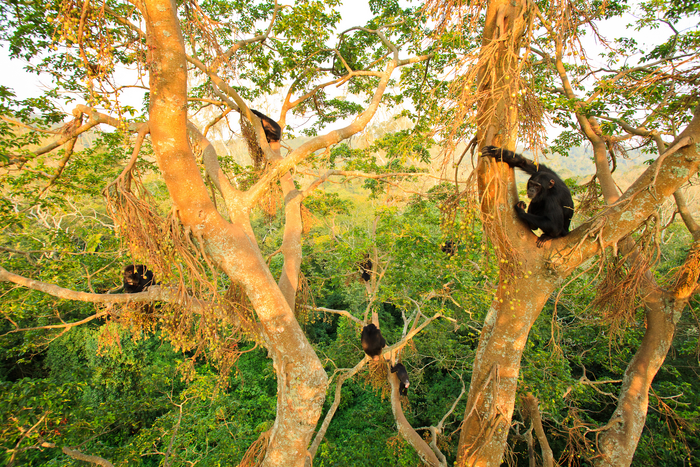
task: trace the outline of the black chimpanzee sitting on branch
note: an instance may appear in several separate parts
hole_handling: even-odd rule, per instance
[[[543,233],[537,241],[537,246],[541,247],[548,240],[565,236],[569,233],[570,224],[574,211],[574,205],[570,190],[555,172],[542,164],[538,165],[520,155],[509,150],[492,146],[487,146],[482,149],[482,155],[507,163],[511,167],[517,167],[531,175],[527,184],[527,194],[531,201],[526,212],[525,203],[520,200],[514,207],[519,218],[525,222],[531,230],[541,229]]]
[[[368,253],[362,262],[358,264],[358,266],[360,273],[360,277],[362,281],[367,282],[371,279],[372,272],[373,268],[373,264]]]
[[[380,331],[372,322],[363,328],[361,335],[361,342],[363,349],[368,356],[374,360],[379,360],[382,350],[382,348],[386,346],[386,341],[383,337]]]
[[[156,284],[153,272],[144,265],[137,265],[133,264],[125,267],[123,273],[123,293],[139,293],[144,291],[149,286]]]

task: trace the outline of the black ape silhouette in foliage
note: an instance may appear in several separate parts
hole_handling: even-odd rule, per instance
[[[268,143],[277,142],[281,141],[282,130],[278,123],[273,120],[269,117],[254,109],[250,109],[252,113],[261,119],[262,126]]]
[[[143,291],[148,287],[155,284],[153,272],[144,265],[129,265],[124,268],[123,277],[123,293],[138,293]]]
[[[404,365],[399,363],[391,368],[391,373],[397,373],[397,376],[400,382],[399,394],[403,396],[407,396],[407,389],[410,385],[407,371]]]
[[[486,145],[482,150],[482,155],[507,163],[511,167],[517,167],[531,175],[527,185],[527,195],[531,200],[527,211],[525,211],[525,202],[519,201],[514,207],[519,218],[525,222],[531,230],[541,229],[543,233],[537,241],[537,246],[541,247],[548,240],[565,236],[569,233],[570,224],[574,211],[574,205],[570,190],[555,172],[542,164],[537,165],[520,155],[509,150]]]
[[[368,282],[371,278],[373,264],[369,256],[366,256],[365,260],[358,265],[360,272],[360,277],[363,281]]]
[[[382,348],[386,346],[386,342],[378,328],[372,323],[371,323],[363,328],[361,335],[361,341],[362,347],[366,354],[374,360],[378,360],[381,354]]]

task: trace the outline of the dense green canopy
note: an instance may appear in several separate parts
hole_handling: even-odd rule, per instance
[[[700,353],[697,288],[700,271],[700,228],[697,224],[698,104],[698,6],[692,2],[511,2],[523,11],[514,16],[492,3],[370,1],[371,19],[341,31],[338,0],[281,3],[228,1],[9,1],[0,4],[0,38],[11,58],[45,79],[49,89],[22,100],[0,83],[0,461],[4,465],[260,465],[274,465],[274,455],[287,437],[307,446],[314,466],[477,465],[553,465],[604,465],[616,458],[606,436],[622,436],[632,444],[628,465],[685,466],[700,458]],[[537,250],[534,235],[511,214],[518,186],[509,172],[484,164],[476,148],[494,142],[518,148],[558,171],[574,194],[576,232]],[[376,321],[391,350],[383,358],[406,365],[411,380],[407,398],[399,398],[387,365],[366,360],[359,339],[363,324]],[[127,264],[148,264],[155,272],[158,285],[137,296],[122,295],[122,271]],[[635,435],[623,410],[636,371],[649,375],[648,405],[630,409],[645,423]],[[179,52],[158,49],[171,30],[153,18],[171,7],[178,20],[187,71],[167,62]],[[262,111],[283,127],[282,149],[267,141],[248,108]],[[655,358],[641,352],[652,339],[660,309],[670,324],[656,346],[663,364],[655,373]],[[162,149],[178,131],[190,149]],[[287,350],[296,325],[301,329],[300,355]],[[310,420],[295,436],[288,414]],[[163,109],[186,113],[187,122],[162,117]],[[299,381],[307,368],[321,396]],[[327,377],[314,379],[312,362],[317,361]],[[187,81],[186,97],[176,90],[180,78]]]

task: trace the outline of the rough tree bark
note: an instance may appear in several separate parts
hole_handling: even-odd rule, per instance
[[[513,171],[504,164],[494,164],[482,158],[476,170],[481,203],[482,217],[488,234],[495,244],[496,254],[504,261],[508,261],[508,267],[501,269],[498,291],[486,317],[478,345],[460,439],[457,465],[500,465],[513,413],[521,356],[531,327],[557,282],[548,278],[546,263],[542,254],[526,257],[514,256],[510,252],[534,249],[535,239],[515,217],[512,207],[518,198],[515,188]],[[513,148],[517,131],[517,111],[513,97],[517,94],[518,58],[522,33],[525,28],[525,3],[489,2],[484,29],[479,74],[478,133],[479,147],[489,144]],[[534,274],[533,279],[524,287],[511,287],[515,277]]]

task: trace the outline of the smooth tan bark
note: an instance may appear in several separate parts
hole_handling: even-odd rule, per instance
[[[647,329],[641,344],[627,368],[624,376],[617,407],[607,426],[601,435],[599,443],[599,450],[603,456],[595,460],[596,466],[617,467],[630,465],[645,423],[648,406],[648,393],[653,379],[663,363],[672,342],[676,324],[686,303],[674,301],[667,301],[662,292],[646,298],[645,303],[647,308],[646,319]]]
[[[183,224],[190,228],[195,236],[201,238],[208,254],[232,279],[242,284],[260,320],[263,337],[271,352],[277,375],[278,387],[277,416],[271,432],[263,466],[302,466],[306,457],[306,449],[320,415],[325,392],[327,377],[320,362],[295,319],[293,311],[270,272],[259,250],[248,221],[249,208],[242,194],[229,193],[229,198],[239,196],[238,203],[227,200],[231,221],[227,222],[219,215],[210,199],[187,141],[187,117],[186,113],[187,81],[185,52],[174,3],[166,0],[147,0],[145,4],[144,16],[146,21],[151,67],[150,81],[151,89],[150,126],[157,161]]]
[[[515,396],[522,352],[531,326],[554,287],[554,283],[543,280],[533,280],[524,287],[513,287],[516,276],[526,275],[527,271],[542,271],[542,253],[518,265],[510,251],[526,251],[534,249],[535,236],[516,219],[512,207],[518,200],[513,171],[505,165],[481,159],[477,168],[477,179],[481,201],[482,218],[489,236],[496,245],[496,253],[510,265],[501,271],[498,291],[486,318],[477,350],[460,439],[457,462],[458,466],[495,466],[501,463],[515,403]],[[523,19],[524,4],[497,0],[488,4],[479,73],[479,94],[483,96],[478,105],[478,133],[479,147],[489,144],[513,147],[517,132],[517,108],[511,99],[517,94],[518,56],[521,35],[525,25]]]
[[[401,403],[401,398],[399,393],[400,383],[398,379],[397,373],[391,373],[387,367],[388,374],[388,378],[391,388],[391,396],[390,396],[392,411],[396,420],[398,432],[415,450],[424,464],[431,467],[441,467],[445,465],[438,458],[433,450],[413,428],[405,417]]]
[[[671,345],[676,326],[686,305],[686,297],[674,297],[673,293],[659,287],[650,271],[646,271],[641,293],[641,298],[646,310],[645,334],[640,345],[625,371],[616,410],[600,434],[598,447],[601,455],[596,457],[594,464],[601,467],[626,466],[631,465],[646,419],[648,408],[648,395],[653,379],[663,363]],[[579,115],[579,121],[586,124],[582,129],[594,146],[594,158],[597,169],[597,175],[606,203],[611,204],[618,200],[620,195],[609,167],[602,132],[596,119],[590,117],[586,119]],[[677,189],[674,194],[684,220],[691,230],[695,224],[689,212],[682,210],[685,205],[681,193]],[[623,254],[632,258],[639,254],[632,240],[626,237],[619,246]],[[660,156],[665,150],[665,144],[658,137],[657,144]]]
[[[696,171],[700,161],[695,147],[690,146],[659,160],[637,180],[618,202],[565,237],[548,242],[543,249],[535,249],[533,234],[515,218],[512,207],[517,199],[512,172],[501,164],[481,161],[477,169],[482,215],[488,236],[493,241],[502,266],[496,299],[487,316],[477,351],[460,440],[457,466],[496,466],[501,464],[513,411],[521,356],[530,329],[552,291],[584,261],[608,246],[615,245],[650,215],[664,198],[671,195]],[[508,147],[515,139],[515,127],[508,99],[518,91],[511,87],[509,96],[498,91],[506,87],[493,79],[512,75],[517,68],[514,58],[518,55],[520,41],[516,36],[523,31],[508,18],[521,18],[514,5],[503,2],[489,2],[480,59],[478,132],[479,146],[490,144]],[[587,135],[591,137],[596,155],[605,156],[605,145],[594,120],[579,117],[579,122]],[[629,382],[627,386],[644,385],[649,371],[653,371],[659,356],[654,353],[643,357],[652,363]],[[697,138],[698,113],[682,136]],[[496,55],[487,47],[497,38],[501,47]],[[637,410],[646,409],[640,394],[636,394]],[[615,195],[616,191],[607,186],[603,188],[607,196]],[[508,299],[514,299],[512,311],[508,312]],[[663,345],[657,345],[657,350],[663,353]]]
[[[521,284],[519,289],[500,288],[495,301],[487,315],[475,358],[473,372],[460,440],[460,454],[457,465],[464,466],[493,466],[501,464],[514,408],[521,358],[531,327],[554,288],[554,283],[537,279],[544,272],[540,270],[533,270],[533,279],[526,284]]]

